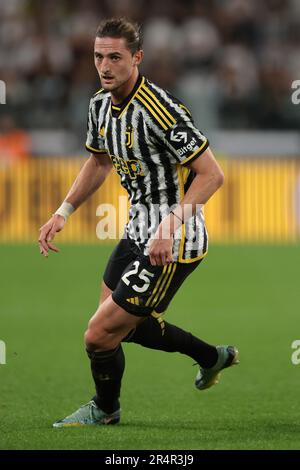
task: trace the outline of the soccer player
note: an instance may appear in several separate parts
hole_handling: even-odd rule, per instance
[[[115,18],[102,22],[97,30],[94,47],[94,61],[103,87],[91,98],[88,115],[88,127],[86,147],[90,154],[60,208],[40,230],[39,244],[41,255],[48,256],[49,250],[58,251],[52,241],[56,233],[63,229],[69,215],[100,187],[113,166],[120,177],[121,184],[128,192],[131,204],[129,218],[123,237],[112,253],[104,273],[100,305],[90,321],[84,338],[96,390],[96,396],[71,415],[54,423],[53,427],[96,424],[114,424],[120,421],[120,391],[125,362],[122,346],[123,341],[136,343],[148,348],[171,352],[179,352],[192,358],[199,366],[195,382],[197,388],[202,391],[216,383],[221,370],[237,363],[238,350],[232,346],[214,346],[163,320],[161,316],[184,281],[200,264],[207,252],[208,239],[202,207],[223,183],[223,174],[211,151],[207,140],[194,124],[189,110],[178,100],[140,74],[138,68],[143,56],[139,27],[125,19]]]

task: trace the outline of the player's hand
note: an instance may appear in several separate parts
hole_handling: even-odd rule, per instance
[[[173,236],[170,234],[163,236],[163,231],[161,226],[159,226],[157,231],[153,239],[150,243],[149,250],[150,263],[154,266],[161,266],[169,264],[173,262],[172,254],[173,242]]]
[[[56,233],[62,230],[66,222],[65,218],[60,215],[54,214],[49,220],[49,221],[45,224],[39,229],[40,233],[38,242],[39,242],[40,253],[47,258],[49,250],[56,252],[59,252],[59,249],[51,242],[55,236]]]

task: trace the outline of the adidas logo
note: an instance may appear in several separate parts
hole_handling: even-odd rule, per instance
[[[135,305],[139,305],[139,299],[138,297],[135,297],[131,298],[127,298],[126,301],[130,303]]]

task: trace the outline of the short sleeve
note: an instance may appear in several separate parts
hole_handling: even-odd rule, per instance
[[[190,116],[185,115],[185,117],[178,119],[176,123],[169,129],[165,133],[164,138],[166,143],[180,164],[184,165],[190,163],[197,158],[208,148],[209,144],[208,140],[194,124]]]
[[[97,102],[92,98],[90,102],[88,114],[87,125],[87,138],[85,146],[88,151],[97,154],[103,154],[107,153],[105,149],[104,134],[104,129],[99,129],[97,111]]]

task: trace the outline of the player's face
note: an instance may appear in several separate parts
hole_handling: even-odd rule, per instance
[[[133,56],[126,43],[126,39],[122,38],[114,38],[106,37],[102,38],[96,37],[95,41],[94,52],[95,63],[101,82],[102,87],[107,91],[114,92],[124,85],[129,82],[136,72],[136,67],[141,62],[142,56],[142,51],[137,51]]]

